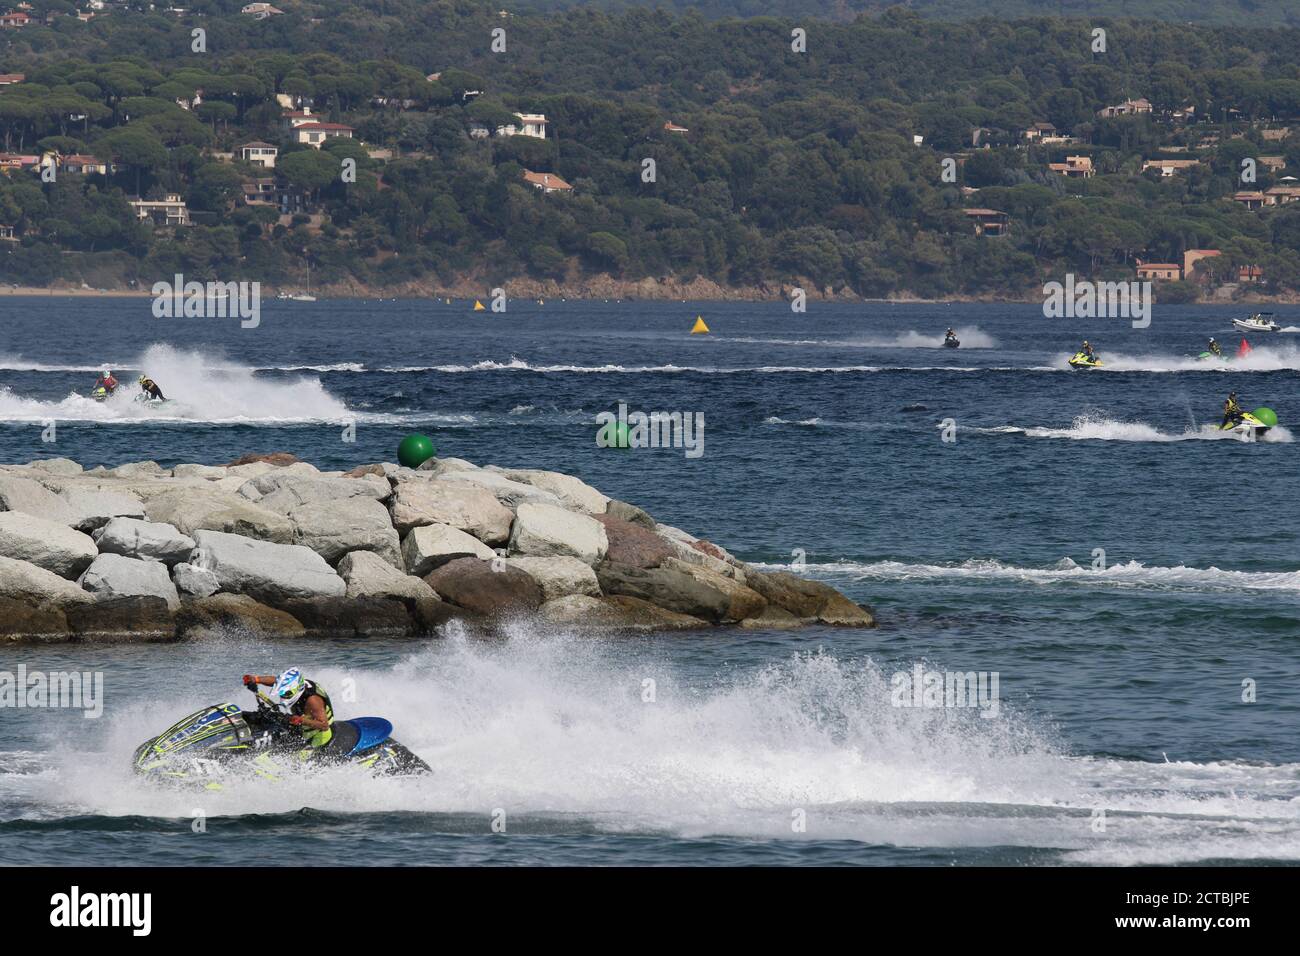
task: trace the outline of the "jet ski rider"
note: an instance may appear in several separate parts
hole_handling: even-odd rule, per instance
[[[1080,352],[1084,354],[1089,361],[1096,361],[1096,356],[1093,348],[1089,342],[1086,339],[1083,343]]]
[[[299,728],[306,742],[313,748],[319,749],[328,745],[333,738],[333,725],[334,716],[328,693],[318,684],[303,677],[299,668],[293,667],[278,675],[243,675],[243,684],[252,690],[258,684],[274,688],[268,696],[275,702],[288,710],[290,725]]]
[[[1211,337],[1208,344],[1208,350],[1215,356],[1221,358],[1223,354],[1220,346],[1215,339]]]
[[[945,336],[945,341],[951,341],[955,339],[956,335],[954,329],[950,327],[947,330]]]
[[[97,379],[94,387],[97,389],[103,387],[108,395],[112,395],[120,384],[114,376],[112,371],[108,369],[104,369],[102,373]]]
[[[146,375],[141,375],[138,380],[138,384],[142,390],[143,395],[149,399],[162,401],[166,398],[157,384],[150,378]]]
[[[1226,428],[1230,426],[1234,426],[1242,421],[1243,413],[1236,399],[1236,392],[1232,391],[1229,395],[1224,404],[1224,416],[1223,423],[1221,427]]]

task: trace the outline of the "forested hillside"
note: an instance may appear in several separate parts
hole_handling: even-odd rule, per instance
[[[717,20],[645,10],[510,14],[475,0],[286,0],[262,20],[241,12],[238,0],[198,0],[181,14],[116,5],[82,13],[64,0],[41,0],[25,26],[0,30],[0,122],[6,154],[0,192],[0,276],[12,283],[118,286],[168,275],[297,283],[310,262],[314,283],[344,289],[426,289],[548,281],[575,292],[606,276],[628,285],[648,277],[750,290],[790,284],[870,296],[1020,296],[1061,272],[1133,278],[1138,262],[1181,263],[1187,249],[1218,250],[1194,281],[1167,284],[1164,295],[1190,297],[1246,274],[1254,291],[1284,294],[1300,286],[1300,190],[1287,192],[1300,172],[1300,78],[1300,30],[1071,19],[931,21],[898,9],[850,23],[808,23],[806,53],[792,50],[793,19]],[[240,148],[255,142],[279,151],[274,170],[252,165]],[[158,206],[129,205],[176,195],[186,204],[184,222]],[[545,115],[546,138],[524,135],[520,114]],[[1096,27],[1106,29],[1106,52],[1093,51]],[[348,158],[357,164],[355,183],[340,173]],[[493,30],[503,30],[504,52],[492,52]],[[304,121],[324,142],[304,143]],[[1004,229],[978,212],[1005,214]],[[1243,159],[1257,170],[1243,182]]]
[[[695,10],[710,18],[776,15],[794,18],[805,17],[848,22],[861,14],[877,14],[896,5],[930,18],[955,20],[993,17],[1006,19],[1041,16],[1135,18],[1184,23],[1300,26],[1300,5],[1291,0],[524,0],[510,7],[517,10],[554,11],[586,6],[615,12],[638,8],[663,9],[678,13]]]

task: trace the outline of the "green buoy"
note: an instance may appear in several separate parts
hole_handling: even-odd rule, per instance
[[[597,444],[601,447],[626,449],[630,448],[629,431],[627,424],[611,420],[601,427],[597,437]]]
[[[410,468],[416,468],[436,456],[436,450],[431,439],[427,436],[420,434],[412,434],[405,437],[401,442],[398,449],[398,460],[401,465]]]
[[[1273,409],[1266,407],[1261,407],[1254,410],[1251,414],[1266,426],[1271,428],[1277,426],[1278,420],[1276,413]]]

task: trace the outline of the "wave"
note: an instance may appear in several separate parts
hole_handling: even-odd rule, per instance
[[[1193,356],[1164,354],[1128,355],[1113,353],[1102,353],[1103,367],[1090,371],[1171,373],[1178,372],[1229,373],[1300,370],[1300,349],[1293,345],[1274,346],[1266,345],[1255,346],[1247,355],[1240,357],[1235,354],[1235,347],[1226,341],[1223,345],[1229,357],[1226,361],[1201,360]],[[1069,356],[1061,355],[1059,362],[1064,366]]]
[[[1210,424],[1190,426],[1181,432],[1166,432],[1155,426],[1139,422],[1126,422],[1095,415],[1082,415],[1075,418],[1070,426],[1065,428],[1010,425],[983,427],[959,428],[963,431],[986,434],[1019,434],[1034,438],[1159,443],[1191,441],[1242,441],[1238,436]],[[1294,441],[1292,433],[1285,426],[1276,426],[1258,440],[1262,443],[1290,443]]]
[[[891,668],[821,652],[798,654],[756,670],[731,671],[699,684],[680,673],[659,653],[520,627],[499,643],[476,642],[456,630],[392,667],[344,669],[328,662],[326,650],[294,652],[327,687],[354,686],[355,700],[334,705],[343,716],[379,711],[394,721],[396,735],[435,767],[432,778],[372,780],[344,768],[291,776],[278,785],[256,780],[202,796],[208,818],[292,812],[304,806],[339,815],[396,812],[468,815],[485,821],[499,809],[512,829],[544,816],[550,831],[788,840],[851,840],[873,845],[958,847],[1037,846],[1086,862],[1147,862],[1230,857],[1300,859],[1300,767],[1081,758],[1067,754],[1041,720],[1003,702],[999,717],[982,719],[974,709],[895,706]],[[195,700],[155,697],[115,705],[103,748],[89,753],[80,741],[61,736],[43,774],[1,780],[9,803],[40,819],[138,816],[188,819],[195,797],[146,787],[126,769],[133,746],[160,729],[160,719],[192,709]],[[266,660],[267,648],[232,642],[192,651],[213,658],[203,675],[191,672],[189,693],[208,700],[228,696],[230,657]],[[1096,807],[1124,819],[1100,840],[1086,823]],[[801,813],[807,830],[790,827]]]
[[[134,373],[122,373],[122,388],[103,403],[74,392],[55,402],[18,397],[10,387],[0,388],[0,421],[41,422],[48,420],[111,423],[165,422],[244,423],[273,423],[342,422],[358,419],[341,401],[328,394],[319,379],[303,377],[287,381],[257,376],[252,368],[228,364],[216,365],[197,352],[184,352],[165,345],[153,345],[137,360],[117,367],[145,369],[172,401],[160,406],[135,401]]]
[[[982,582],[1004,582],[1036,585],[1055,584],[1094,587],[1144,588],[1157,590],[1232,591],[1300,591],[1300,570],[1271,572],[1226,570],[1213,567],[1206,568],[1149,566],[1134,560],[1112,564],[1103,569],[1081,566],[1067,556],[1049,568],[1020,567],[992,559],[973,559],[947,564],[909,563],[889,560],[870,562],[846,561],[807,565],[809,570],[845,580],[860,581],[876,580],[901,582],[939,580]],[[759,565],[777,570],[788,569],[787,565]]]
[[[68,373],[84,373],[97,375],[106,367],[119,371],[140,371],[142,359],[135,357],[121,361],[102,362],[98,364],[51,364],[26,359],[19,355],[0,356],[0,371]],[[345,362],[317,364],[277,365],[245,367],[203,357],[200,361],[202,369],[209,371],[298,372],[304,371],[327,372],[345,372],[362,373],[369,371],[363,363]]]
[[[865,348],[899,348],[904,349],[927,348],[943,348],[945,336],[943,332],[932,333],[909,330],[883,336],[858,336],[841,339],[803,339],[756,337],[714,336],[711,340],[715,342],[728,342],[801,346]],[[954,329],[963,349],[987,349],[996,348],[998,344],[996,339],[974,326],[961,326]]]

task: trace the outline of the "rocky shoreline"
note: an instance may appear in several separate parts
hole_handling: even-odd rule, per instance
[[[609,498],[577,478],[557,472],[479,466],[457,458],[433,460],[415,470],[388,463],[364,465],[348,472],[324,472],[287,454],[247,457],[223,466],[182,464],[168,470],[151,461],[88,469],[63,457],[0,467],[0,642],[166,642],[227,635],[274,639],[308,635],[434,637],[451,621],[488,632],[521,617],[556,626],[604,631],[693,630],[721,626],[794,628],[805,625],[875,626],[874,614],[827,585],[786,573],[755,570],[713,543],[657,521],[637,506]]]

